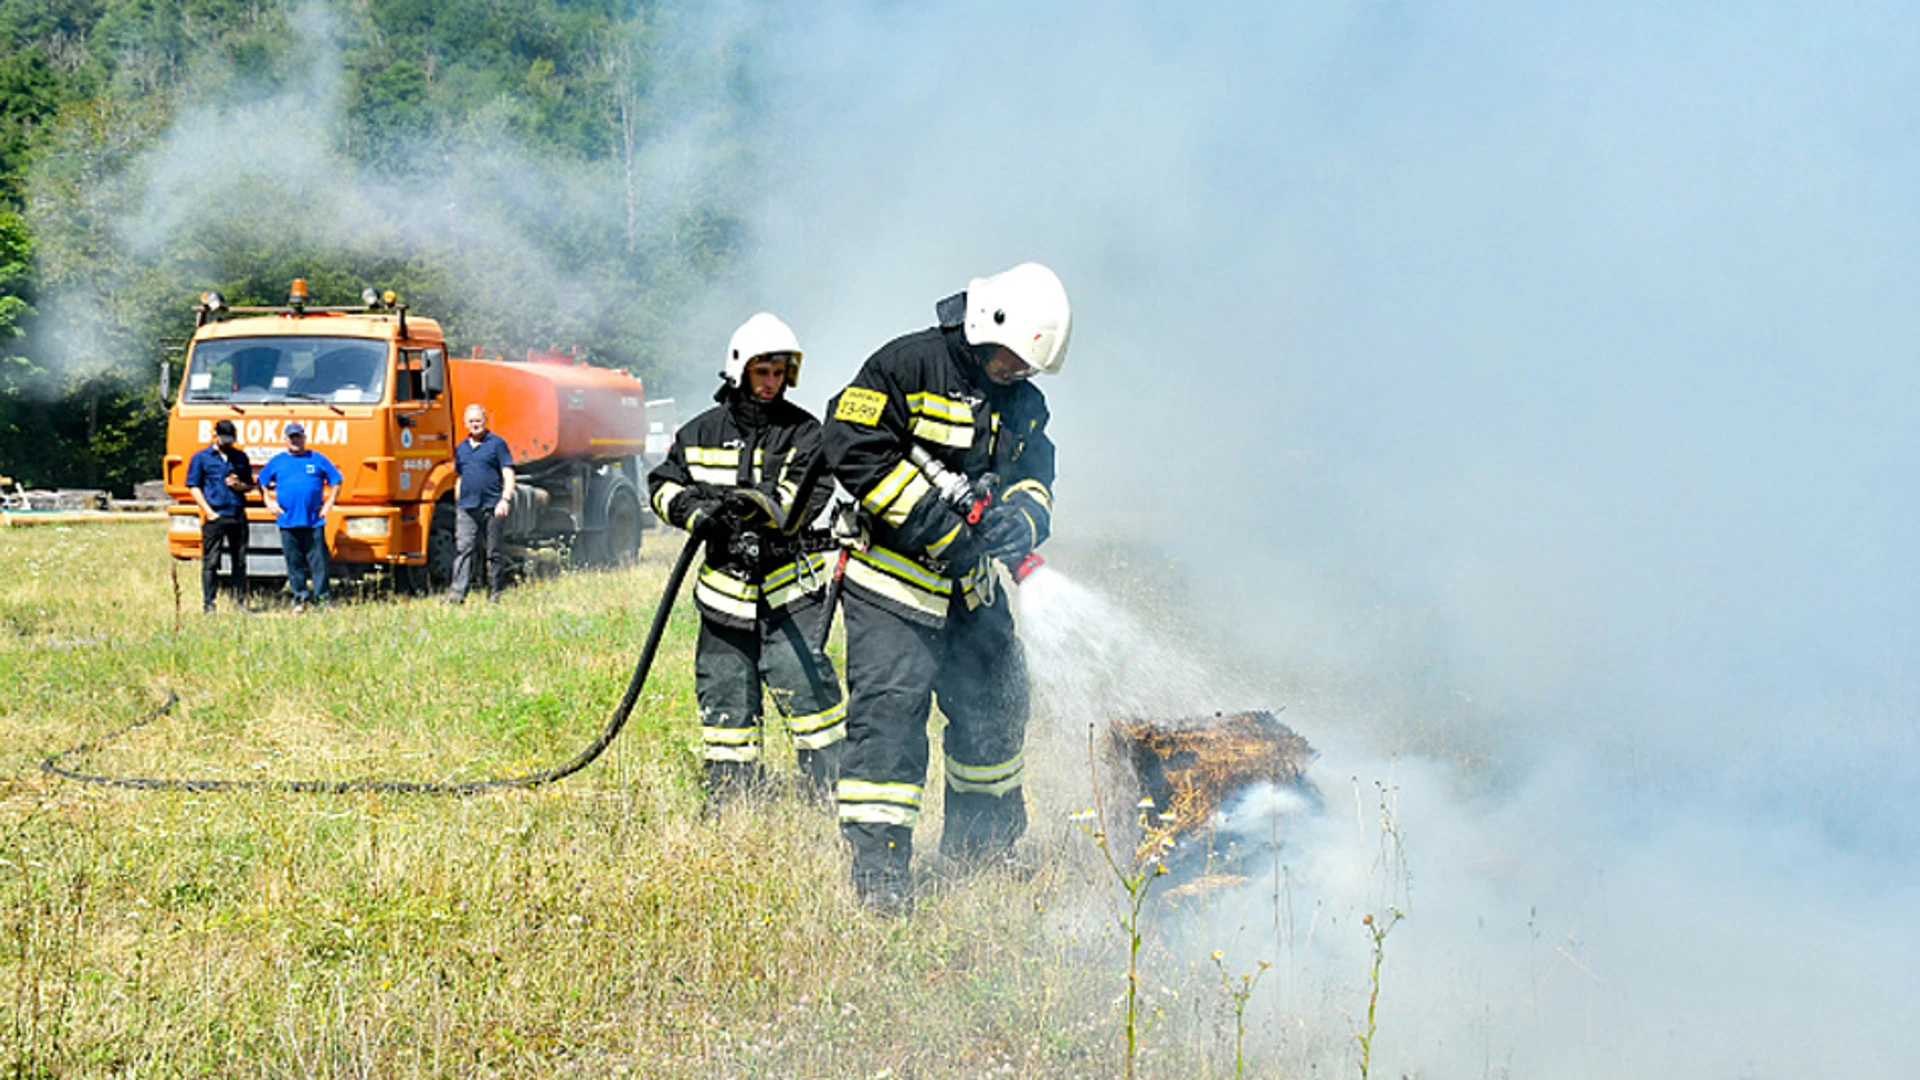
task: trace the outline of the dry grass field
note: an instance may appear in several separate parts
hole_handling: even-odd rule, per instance
[[[1112,876],[1070,814],[1088,802],[1091,784],[1073,745],[1035,746],[1055,764],[1033,786],[1032,877],[941,878],[931,858],[917,914],[894,922],[868,917],[853,903],[829,810],[780,795],[708,822],[699,812],[690,658],[696,617],[683,597],[653,677],[625,734],[588,770],[550,788],[467,797],[127,791],[74,784],[42,773],[45,756],[115,730],[177,691],[174,713],[72,764],[108,774],[275,779],[470,779],[558,763],[592,740],[623,689],[678,539],[654,533],[632,571],[560,575],[511,590],[502,606],[352,598],[325,613],[200,614],[196,563],[179,566],[180,603],[158,525],[0,530],[0,1076],[182,1076],[1104,1077],[1120,1075],[1126,948]],[[1178,965],[1150,942],[1144,957],[1153,989],[1140,1076],[1234,1076],[1232,1005],[1214,969]],[[937,842],[937,809],[919,829],[924,852]],[[790,749],[774,738],[775,768],[790,769]]]

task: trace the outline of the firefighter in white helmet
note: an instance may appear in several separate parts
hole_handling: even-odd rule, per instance
[[[654,508],[664,520],[705,540],[705,558],[693,591],[702,619],[695,660],[703,762],[710,808],[759,787],[763,779],[762,685],[767,687],[792,736],[801,769],[820,794],[831,794],[845,731],[845,704],[832,664],[816,645],[830,538],[808,530],[832,493],[821,450],[819,420],[784,397],[797,382],[803,353],[792,330],[776,316],[763,312],[751,317],[731,335],[715,399],[720,403],[681,427],[666,458],[648,475]]]
[[[839,821],[853,852],[853,882],[862,902],[879,911],[900,911],[911,905],[912,830],[921,810],[930,754],[926,723],[934,696],[946,716],[942,854],[966,866],[1005,861],[1025,828],[1024,740],[1029,711],[1029,677],[995,564],[1016,564],[1048,538],[1055,462],[1044,397],[1029,376],[1060,371],[1070,336],[1068,296],[1055,273],[1029,262],[979,280],[935,306],[939,325],[895,339],[875,352],[830,406],[823,439],[832,475],[855,496],[868,519],[869,547],[853,551],[844,577],[848,681],[848,738],[837,795]]]

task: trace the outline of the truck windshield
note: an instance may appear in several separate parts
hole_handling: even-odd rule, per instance
[[[322,401],[336,403],[376,403],[384,393],[389,351],[386,341],[338,337],[264,336],[205,340],[194,345],[184,383],[184,402],[231,402]]]

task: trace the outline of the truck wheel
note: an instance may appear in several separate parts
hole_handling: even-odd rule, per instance
[[[642,517],[638,498],[632,488],[623,486],[615,490],[609,502],[602,542],[606,565],[616,567],[630,566],[636,561],[642,540]]]
[[[444,591],[451,581],[455,547],[455,512],[450,501],[441,501],[434,506],[429,523],[425,563],[417,566],[403,566],[398,568],[398,580],[406,592],[418,596],[425,596]]]
[[[435,504],[430,524],[424,570],[429,594],[445,591],[451,583],[456,550],[456,513],[452,500],[444,499]]]

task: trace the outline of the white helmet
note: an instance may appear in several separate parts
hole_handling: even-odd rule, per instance
[[[995,344],[1007,347],[1033,368],[1044,374],[1056,374],[1061,368],[1070,338],[1070,306],[1064,286],[1051,268],[1029,261],[989,277],[970,280],[966,294],[965,338],[972,345]]]
[[[796,335],[781,319],[767,312],[761,312],[752,316],[737,328],[731,337],[721,374],[730,386],[737,388],[742,385],[747,364],[755,358],[777,353],[789,355],[787,386],[794,387],[797,383],[802,354]]]

